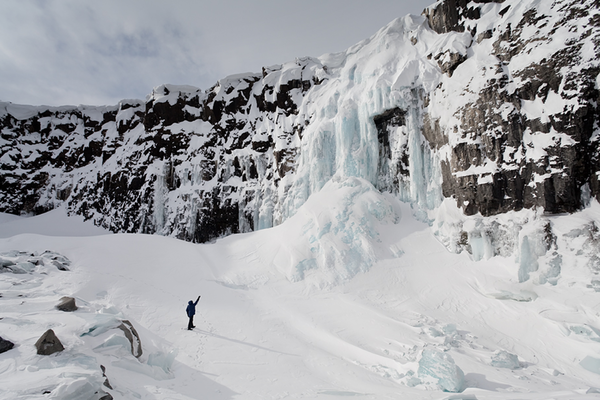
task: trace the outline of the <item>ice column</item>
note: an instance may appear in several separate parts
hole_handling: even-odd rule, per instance
[[[418,206],[421,215],[424,219],[426,210],[432,210],[440,205],[443,198],[441,191],[441,172],[435,155],[422,133],[422,108],[421,89],[415,88],[407,88],[401,92],[401,107],[407,111],[405,119],[406,127],[396,132],[404,131],[407,136],[406,143],[407,143],[409,176],[408,181],[400,182],[398,189],[399,198],[404,201],[408,201]]]
[[[155,227],[155,232],[159,233],[163,230],[165,223],[165,194],[166,190],[165,179],[165,172],[166,166],[163,161],[156,161],[154,166],[155,172],[154,192],[153,201],[153,216]]]
[[[336,126],[336,151],[337,171],[344,177],[355,177],[365,179],[372,183],[375,183],[375,179],[378,155],[377,140],[377,135],[373,125],[369,120],[369,103],[359,105],[352,99],[347,99],[343,104],[338,114]]]

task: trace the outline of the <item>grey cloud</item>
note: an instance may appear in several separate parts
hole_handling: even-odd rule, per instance
[[[260,67],[284,62],[306,55],[319,56],[327,52],[341,51],[368,37],[393,19],[409,13],[418,13],[432,1],[386,0],[359,1],[355,0],[307,0],[300,2],[285,0],[176,0],[167,2],[155,0],[53,0],[39,1],[3,0],[0,4],[0,85],[0,100],[31,104],[115,104],[122,98],[144,98],[154,87],[163,83],[188,84],[206,89],[228,74],[260,71]]]

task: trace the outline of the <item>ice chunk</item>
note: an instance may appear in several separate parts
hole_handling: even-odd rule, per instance
[[[520,265],[518,275],[519,282],[524,282],[528,280],[531,272],[535,271],[537,268],[537,260],[534,258],[532,258],[531,252],[529,244],[529,240],[527,236],[525,236],[522,243],[521,248],[521,254]]]
[[[588,356],[587,355],[580,363],[581,366],[587,370],[594,373],[599,374],[600,374],[600,359],[594,357]]]
[[[492,239],[486,231],[486,227],[480,218],[473,218],[465,221],[463,225],[463,230],[468,234],[468,243],[470,244],[472,257],[475,261],[479,261],[483,259],[488,259],[494,256],[494,247],[492,243]]]
[[[544,246],[536,240],[524,235],[521,245],[518,276],[519,282],[525,282],[530,278],[530,274],[538,270],[539,266],[538,257],[546,253],[546,249],[542,248]]]
[[[178,353],[179,352],[175,349],[167,353],[160,351],[150,354],[147,363],[148,365],[157,367],[161,368],[164,372],[168,373],[171,371],[171,367]]]
[[[14,267],[12,268],[18,268],[25,273],[30,273],[34,272],[36,267],[33,263],[26,261],[24,262],[20,262]]]
[[[535,300],[538,296],[534,292],[521,291],[517,293],[512,292],[503,290],[498,293],[492,293],[488,296],[501,300],[511,300],[521,302],[529,302]]]
[[[55,266],[57,268],[62,271],[68,271],[71,264],[71,261],[66,257],[58,253],[50,251],[45,251],[41,256],[50,260],[50,264]]]
[[[418,375],[421,377],[430,377],[437,381],[438,386],[444,391],[449,392],[461,392],[465,387],[464,373],[455,363],[452,357],[447,353],[434,349],[424,349],[419,362]]]
[[[554,254],[552,259],[549,260],[547,269],[540,274],[539,281],[541,285],[547,282],[553,285],[557,285],[558,278],[561,272],[562,256],[558,254]]]
[[[0,256],[0,272],[10,272],[13,270],[10,268],[16,264],[13,261],[6,258],[4,258]]]
[[[62,383],[54,390],[51,392],[50,399],[72,400],[93,398],[94,394],[98,391],[102,383],[98,377],[93,377],[94,379],[90,376],[86,376],[73,380],[68,380]]]
[[[442,330],[445,336],[444,344],[448,346],[457,347],[461,346],[457,340],[460,336],[458,331],[455,325],[453,324],[448,324],[444,326],[443,325]]]
[[[441,337],[445,335],[440,331],[437,329],[433,327],[430,327],[429,330],[429,334],[433,337]]]
[[[495,352],[493,356],[490,364],[491,366],[499,368],[516,369],[520,368],[520,364],[517,358],[519,357],[504,350],[500,350]]]
[[[587,285],[587,287],[592,289],[596,292],[600,292],[600,280],[591,280],[590,284]]]
[[[107,339],[102,343],[94,348],[94,350],[109,349],[116,348],[123,349],[129,352],[131,345],[127,338],[120,334],[113,334]]]
[[[451,336],[455,336],[457,333],[457,329],[455,324],[448,324],[444,326],[443,325],[442,329],[445,334]]]
[[[28,272],[19,265],[15,264],[12,265],[2,267],[2,271],[5,272],[11,272],[15,274],[25,274]]]
[[[586,336],[587,337],[593,341],[600,342],[600,330],[590,326],[570,326],[569,329],[573,332],[578,335]]]
[[[95,337],[100,335],[112,329],[116,328],[120,325],[121,321],[113,315],[101,313],[95,315],[92,323],[88,330],[81,335],[82,337],[88,335]]]

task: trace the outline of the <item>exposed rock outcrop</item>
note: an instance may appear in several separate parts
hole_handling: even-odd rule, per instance
[[[262,75],[241,75],[225,79],[206,92],[187,86],[162,86],[156,89],[146,102],[123,101],[118,107],[32,108],[23,113],[19,106],[5,104],[0,115],[3,143],[0,152],[5,161],[0,167],[0,210],[12,213],[40,213],[65,203],[70,210],[114,231],[171,234],[185,240],[203,242],[228,234],[258,229],[259,225],[272,226],[272,216],[259,216],[262,205],[272,203],[279,181],[294,170],[300,137],[305,121],[296,119],[301,95],[325,78],[324,67],[315,59],[306,58],[280,67],[264,70]],[[18,151],[23,146],[35,146],[43,150],[26,154]],[[291,76],[289,81],[279,81],[283,71]],[[170,202],[175,193],[184,201]],[[24,178],[21,172],[26,170],[33,174]]]
[[[434,31],[440,34],[446,33],[454,31],[459,32],[463,32],[470,27],[464,25],[466,20],[476,20],[480,18],[481,13],[479,4],[492,3],[503,3],[505,0],[445,0],[433,8],[428,8],[424,10],[423,14],[427,17],[429,24]],[[476,3],[474,6],[469,3]],[[475,30],[472,35],[475,36]]]
[[[455,110],[454,117],[459,120],[452,133],[447,126],[445,135],[453,138],[449,157],[442,161],[443,197],[455,197],[467,215],[479,213],[485,216],[525,208],[539,207],[550,213],[572,212],[582,208],[582,193],[589,188],[594,196],[598,196],[598,141],[596,133],[599,110],[597,106],[598,93],[596,78],[600,70],[596,61],[600,52],[600,14],[594,14],[593,2],[561,1],[548,8],[555,13],[545,14],[534,8],[527,9],[521,4],[507,5],[498,11],[499,22],[494,32],[486,31],[486,39],[492,43],[489,59],[497,62],[480,71],[470,71],[471,80],[485,81],[485,85],[466,84],[465,90],[477,93],[473,100]],[[427,16],[437,32],[468,30],[475,35],[478,25],[479,12],[474,8],[466,9],[466,2],[446,1]],[[433,135],[431,125],[425,124],[425,136]],[[543,56],[530,56],[533,50],[541,51],[547,48]],[[458,7],[456,13],[447,11],[455,2]],[[579,26],[578,20],[585,20],[585,29]]]

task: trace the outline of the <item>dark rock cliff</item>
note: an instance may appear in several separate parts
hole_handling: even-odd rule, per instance
[[[558,15],[545,15],[535,9],[528,9],[523,13],[512,4],[502,2],[495,31],[477,32],[480,6],[467,8],[467,1],[449,0],[436,9],[426,12],[429,22],[437,32],[470,31],[473,38],[490,41],[494,64],[487,67],[495,73],[480,75],[487,83],[478,93],[476,100],[459,109],[455,115],[461,123],[456,128],[463,140],[452,146],[450,158],[442,162],[444,197],[455,197],[467,214],[481,213],[485,216],[524,208],[541,207],[548,213],[574,212],[582,207],[582,194],[599,196],[598,167],[598,138],[596,134],[599,118],[597,77],[600,72],[597,60],[600,55],[600,22],[599,1],[562,1],[552,5]],[[538,60],[533,55],[530,62],[524,63],[522,59],[532,52],[545,47],[548,52]],[[487,164],[495,164],[494,170],[482,174],[467,173]],[[424,134],[427,138],[437,135],[427,123]],[[533,107],[541,109],[542,115],[530,115]],[[540,154],[532,155],[532,148],[537,148]],[[473,71],[475,77],[480,71]]]
[[[288,124],[282,129],[261,130],[256,124],[279,126],[289,116],[299,113],[293,95],[301,94],[320,82],[307,72],[308,79],[294,79],[275,85],[268,85],[269,74],[279,72],[265,70],[262,75],[246,75],[225,79],[205,93],[196,88],[166,85],[158,88],[145,101],[124,101],[116,107],[30,107],[5,104],[0,120],[2,140],[0,147],[3,162],[0,166],[0,210],[11,213],[42,213],[65,202],[69,210],[114,231],[174,234],[184,240],[203,242],[228,234],[258,229],[254,204],[261,194],[294,169],[296,152],[292,143],[300,136],[303,126]],[[300,70],[319,67],[310,59],[300,60],[290,67]],[[177,211],[163,209],[166,198],[178,196]],[[183,182],[192,186],[184,192],[179,189]]]

